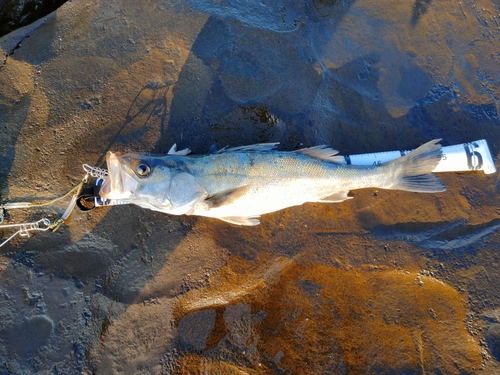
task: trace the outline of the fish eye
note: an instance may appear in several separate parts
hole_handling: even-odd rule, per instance
[[[135,173],[140,177],[145,177],[150,174],[151,169],[149,165],[145,163],[142,163],[138,164],[135,170]]]

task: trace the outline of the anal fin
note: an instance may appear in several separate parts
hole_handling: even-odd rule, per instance
[[[260,221],[256,218],[258,217],[236,217],[232,216],[234,217],[219,217],[218,219],[222,220],[229,223],[242,226],[255,226],[260,224]]]
[[[318,202],[325,203],[335,203],[342,202],[348,199],[352,199],[353,198],[348,196],[349,191],[340,191],[342,192],[337,192],[328,196],[322,197],[322,198],[318,200]]]

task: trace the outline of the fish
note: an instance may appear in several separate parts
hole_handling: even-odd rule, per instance
[[[440,139],[435,139],[396,159],[382,164],[369,166],[347,165],[343,156],[339,156],[337,151],[324,145],[305,148],[293,151],[277,151],[277,143],[265,143],[229,148],[202,155],[190,155],[190,149],[178,150],[175,144],[166,155],[131,152],[122,153],[109,151],[105,157],[109,174],[102,185],[99,194],[106,199],[116,199],[145,208],[173,215],[194,215],[215,218],[237,225],[248,226],[258,225],[262,215],[309,202],[336,203],[352,198],[348,193],[352,190],[370,188],[399,190],[426,193],[438,193],[447,189],[432,172],[442,158]]]

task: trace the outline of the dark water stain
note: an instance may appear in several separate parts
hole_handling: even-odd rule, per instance
[[[42,315],[37,315],[15,327],[6,328],[6,338],[9,343],[10,350],[14,353],[22,357],[27,357],[31,355],[43,345],[47,342],[52,332],[54,324],[48,316]]]
[[[206,310],[196,311],[184,316],[178,325],[177,336],[178,344],[181,350],[191,350],[198,352],[205,349],[207,339],[214,327],[216,315],[216,311],[213,309],[208,309]]]

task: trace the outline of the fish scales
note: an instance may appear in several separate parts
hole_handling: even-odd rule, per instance
[[[302,155],[290,153],[273,153],[271,154],[243,154],[238,155],[224,154],[207,159],[201,169],[199,162],[189,166],[189,172],[198,177],[210,194],[215,194],[223,183],[229,189],[249,184],[257,186],[264,186],[288,184],[315,190],[314,195],[324,196],[336,190],[349,190],[385,184],[386,167],[375,169],[368,167],[346,167],[325,162]]]

